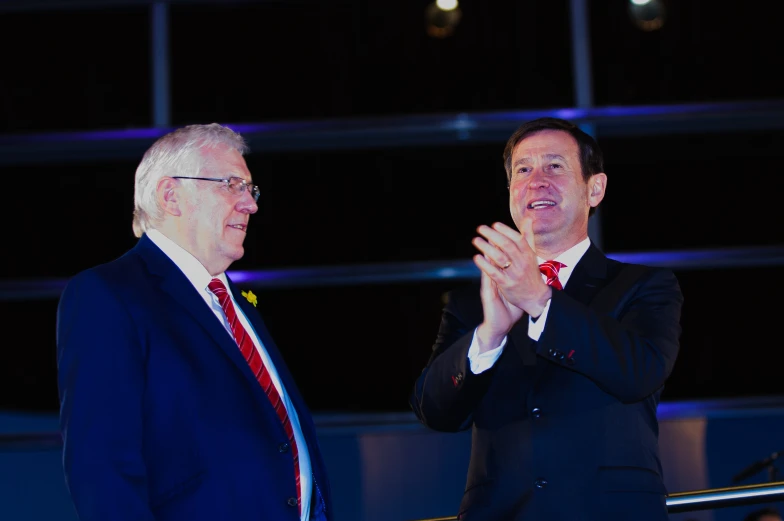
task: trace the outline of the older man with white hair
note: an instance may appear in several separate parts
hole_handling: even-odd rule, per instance
[[[185,126],[158,139],[144,155],[136,171],[133,230],[140,241],[119,259],[81,272],[68,283],[59,303],[57,329],[58,369],[65,476],[80,521],[203,521],[266,519],[300,521],[332,519],[329,483],[311,415],[284,361],[255,308],[255,295],[239,291],[224,273],[241,256],[250,216],[257,212],[258,189],[243,157],[248,148],[243,138],[227,127],[212,124]]]

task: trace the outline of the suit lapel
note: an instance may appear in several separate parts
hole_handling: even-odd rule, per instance
[[[260,400],[268,409],[273,410],[266,396],[256,380],[245,359],[234,340],[181,270],[147,237],[143,236],[135,248],[145,260],[150,271],[154,275],[160,277],[160,288],[170,295],[176,304],[180,306],[206,333],[237,368],[248,382]]]
[[[607,258],[592,244],[575,267],[563,291],[572,298],[584,304],[588,305],[606,283],[607,271]],[[508,338],[526,366],[536,366],[537,358],[533,341],[528,335],[528,314],[524,315],[510,331]]]
[[[589,304],[606,283],[607,273],[607,258],[592,244],[575,267],[563,291],[568,295],[577,301],[587,305]]]
[[[282,357],[273,340],[262,320],[259,311],[243,297],[240,291],[227,276],[230,289],[236,301],[256,334],[267,353],[287,391],[293,386],[284,362]]]
[[[304,419],[301,412],[305,406],[304,401],[300,395],[296,386],[293,378],[289,372],[281,354],[264,324],[260,314],[256,308],[251,304],[241,295],[241,291],[235,286],[231,280],[227,278],[229,283],[229,287],[237,303],[254,330],[259,340],[273,365],[283,387],[297,411],[301,423]]]

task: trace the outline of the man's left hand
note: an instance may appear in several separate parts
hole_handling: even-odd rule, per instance
[[[494,223],[492,227],[482,225],[477,230],[482,237],[475,237],[473,245],[483,253],[476,263],[480,269],[492,279],[508,302],[524,310],[532,317],[538,317],[542,312],[547,302],[552,297],[552,289],[543,282],[536,255],[531,218],[523,218],[521,225],[521,233],[500,222]]]

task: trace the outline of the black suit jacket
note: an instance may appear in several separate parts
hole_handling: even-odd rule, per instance
[[[663,386],[673,367],[679,347],[682,294],[672,271],[621,263],[607,258],[592,245],[576,266],[563,292],[554,291],[544,331],[536,343],[527,336],[528,319],[525,315],[511,331],[503,353],[491,369],[478,375],[471,372],[467,355],[475,327],[483,321],[478,286],[450,292],[432,356],[417,381],[410,400],[414,413],[430,428],[441,431],[458,431],[472,427],[472,449],[465,492],[460,507],[460,520],[627,521],[666,520],[665,491],[658,453],[658,428],[656,411]]]

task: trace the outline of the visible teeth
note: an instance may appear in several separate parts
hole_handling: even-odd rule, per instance
[[[533,209],[539,208],[547,206],[554,206],[555,204],[554,202],[550,201],[534,201],[528,205],[528,208]]]

